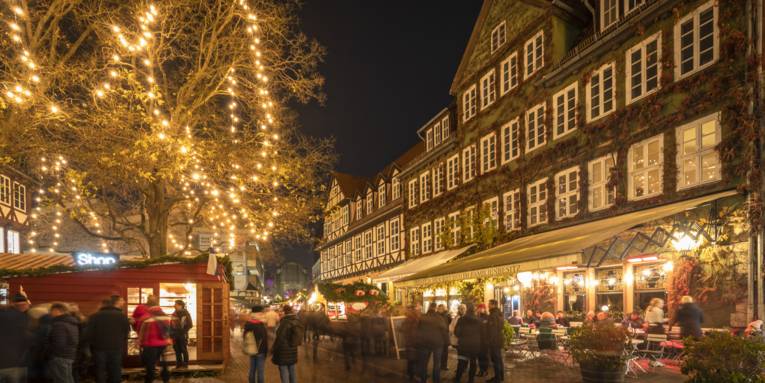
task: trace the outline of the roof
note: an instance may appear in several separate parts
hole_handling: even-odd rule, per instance
[[[736,191],[727,191],[661,206],[593,221],[581,224],[522,237],[453,262],[442,264],[404,278],[404,282],[409,281],[427,282],[426,284],[438,283],[456,280],[474,278],[480,275],[496,275],[496,268],[518,263],[544,259],[550,257],[576,254],[591,246],[595,245],[635,226],[673,215],[717,199],[736,195]]]
[[[74,258],[70,255],[50,254],[10,254],[4,253],[0,255],[0,270],[12,270],[16,271],[38,269],[42,269],[55,266],[74,266]]]
[[[354,195],[358,192],[364,189],[367,182],[367,178],[359,177],[345,173],[337,172],[333,172],[333,177],[337,182],[341,190],[346,197],[349,198]]]

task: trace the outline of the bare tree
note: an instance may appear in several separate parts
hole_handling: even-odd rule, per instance
[[[0,85],[5,93],[1,106],[0,137],[2,156],[42,177],[41,203],[51,205],[53,231],[65,214],[96,239],[130,243],[151,257],[190,251],[190,235],[197,226],[211,228],[232,248],[246,238],[263,240],[272,237],[307,238],[306,225],[317,218],[323,194],[320,186],[334,160],[330,141],[307,138],[295,129],[294,118],[285,106],[293,102],[323,101],[323,79],[316,71],[325,51],[297,30],[296,0],[174,0],[153,4],[136,0],[47,0],[23,2],[10,0],[4,12],[9,25],[0,56]],[[52,238],[46,245],[56,248],[57,238]]]

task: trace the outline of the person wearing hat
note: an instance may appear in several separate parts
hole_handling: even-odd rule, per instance
[[[245,324],[243,330],[243,352],[250,357],[250,366],[248,378],[248,383],[265,383],[265,360],[268,353],[268,334],[265,323],[263,320],[263,306],[252,306],[250,319]]]
[[[173,342],[173,346],[176,356],[176,368],[188,368],[189,361],[188,344],[188,334],[193,325],[192,319],[189,313],[186,309],[186,305],[184,301],[180,300],[176,300],[174,306],[175,310],[171,317],[171,335]]]
[[[0,382],[17,383],[27,382],[27,366],[28,362],[27,358],[31,347],[31,339],[28,331],[29,327],[29,318],[26,312],[29,308],[29,302],[26,296],[18,292],[12,299],[12,306],[0,310],[0,354]]]

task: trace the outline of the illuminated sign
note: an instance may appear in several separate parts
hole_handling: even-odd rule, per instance
[[[119,260],[118,256],[114,254],[97,253],[85,252],[77,252],[73,254],[75,265],[81,267],[113,267],[117,265]]]

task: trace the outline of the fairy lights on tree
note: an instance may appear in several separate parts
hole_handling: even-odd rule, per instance
[[[321,205],[321,180],[332,165],[331,143],[302,136],[293,127],[294,116],[283,106],[290,102],[320,99],[323,80],[315,70],[323,54],[322,48],[295,30],[295,3],[271,0],[176,0],[156,3],[128,0],[123,2],[54,0],[35,2],[7,1],[3,13],[8,27],[0,59],[5,70],[0,78],[2,122],[0,148],[17,165],[32,171],[42,182],[32,217],[37,227],[30,233],[29,244],[33,250],[57,251],[63,243],[60,232],[64,220],[72,220],[84,231],[101,241],[101,250],[108,251],[118,241],[151,256],[192,253],[191,242],[197,230],[211,231],[220,250],[234,249],[246,240],[268,240],[274,237],[307,238],[306,224],[316,218]]]

